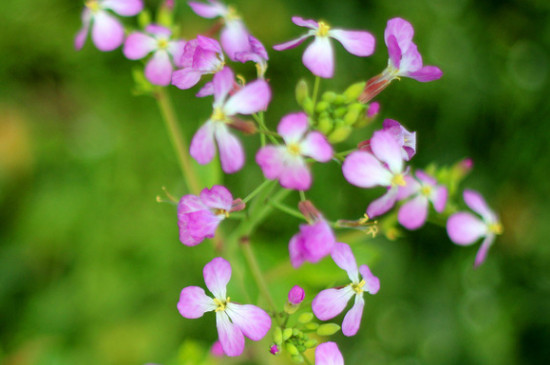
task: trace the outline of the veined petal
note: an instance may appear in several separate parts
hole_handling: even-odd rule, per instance
[[[390,170],[394,173],[401,173],[403,169],[403,159],[400,146],[388,131],[375,131],[371,140],[371,147],[374,154],[378,159],[384,162],[388,165]]]
[[[243,305],[234,303],[228,303],[226,311],[232,322],[237,326],[238,326],[245,336],[255,341],[261,340],[267,333],[271,327],[271,318],[265,311],[258,307],[253,305]]]
[[[256,157],[256,161],[262,170],[263,173],[266,178],[271,180],[279,178],[280,175],[283,169],[283,152],[280,147],[272,146],[268,145],[268,146],[263,147],[257,152]]]
[[[315,30],[319,29],[318,28],[318,22],[314,20],[308,19],[304,19],[300,17],[294,15],[291,19],[293,23],[297,25],[302,27],[306,27]]]
[[[315,263],[331,253],[334,247],[335,241],[334,233],[325,219],[321,218],[314,223],[307,225],[300,225],[300,233],[301,233],[305,259],[310,262]]]
[[[221,257],[217,257],[212,260],[204,266],[203,273],[205,283],[208,288],[214,295],[217,299],[225,301],[226,299],[226,287],[231,277],[232,270],[229,262]]]
[[[285,115],[281,120],[277,128],[278,133],[282,136],[286,144],[292,143],[296,143],[302,138],[306,131],[308,127],[308,119],[307,115],[303,112],[298,112]]]
[[[82,13],[81,17],[82,21],[82,26],[81,28],[75,37],[74,45],[76,50],[80,50],[83,46],[86,40],[89,29],[91,18],[91,11],[87,8],[85,8]]]
[[[215,310],[215,305],[212,298],[206,295],[202,288],[195,286],[190,286],[183,289],[181,292],[179,301],[177,305],[178,310],[183,317],[190,319],[194,319],[202,317],[205,312]]]
[[[190,244],[183,242],[185,245],[192,246],[202,242],[206,238],[214,238],[216,230],[221,221],[226,217],[221,214],[215,214],[208,209],[204,210],[188,213],[185,217],[186,227],[180,224],[180,238],[182,233],[181,229],[185,228],[191,237],[196,240],[196,243]],[[180,220],[178,223],[182,223]]]
[[[495,238],[494,234],[489,234],[484,240],[479,249],[476,255],[474,266],[474,267],[478,267],[485,261],[488,251],[492,244]]]
[[[493,211],[490,209],[485,200],[478,192],[472,190],[466,189],[463,193],[463,197],[465,202],[469,208],[481,215],[486,222],[491,222],[491,223],[496,221],[496,217]]]
[[[202,75],[202,72],[195,70],[191,68],[185,68],[185,69],[174,71],[172,74],[172,78],[171,83],[175,86],[181,89],[188,89],[194,86],[199,82]]]
[[[216,126],[215,133],[215,137],[218,145],[222,170],[227,173],[233,173],[238,171],[243,167],[245,159],[244,151],[239,139],[230,132],[225,124],[220,123]]]
[[[390,63],[395,69],[399,69],[401,64],[402,52],[400,48],[396,38],[394,35],[391,35],[387,38],[386,42],[390,59]]]
[[[117,19],[104,11],[99,11],[94,16],[92,28],[92,39],[97,48],[102,51],[111,51],[119,47],[123,43],[124,35],[124,29]]]
[[[206,164],[210,162],[213,158],[215,154],[216,150],[214,139],[214,125],[212,121],[208,121],[196,132],[192,139],[190,147],[190,155],[200,164]]]
[[[236,61],[235,55],[241,52],[245,52],[250,51],[249,34],[245,26],[241,20],[231,20],[226,22],[226,26],[222,29],[220,37],[221,43],[224,50],[229,57],[232,61]]]
[[[223,102],[233,87],[234,79],[234,73],[229,67],[225,66],[222,70],[216,73],[213,78],[214,93],[214,97],[215,103]]]
[[[201,210],[207,209],[207,207],[198,196],[190,194],[182,196],[178,204],[178,217],[184,214],[193,212]]]
[[[123,52],[126,58],[133,60],[141,59],[151,52],[157,48],[157,44],[156,40],[152,37],[143,33],[139,32],[134,32],[127,36],[123,49]]]
[[[403,51],[400,65],[399,70],[399,75],[410,77],[409,76],[413,73],[421,69],[423,64],[421,55],[418,51],[417,46],[413,43],[411,43],[406,51]]]
[[[182,40],[178,40],[174,41],[170,41],[168,47],[168,51],[172,57],[173,62],[176,67],[183,67],[182,58],[184,53],[186,42]]]
[[[367,265],[361,265],[359,268],[359,272],[360,272],[363,279],[366,283],[364,287],[365,291],[370,293],[370,294],[374,295],[379,291],[380,287],[380,283],[379,278],[372,274],[372,273]]]
[[[414,34],[414,30],[411,24],[407,21],[401,18],[396,17],[389,20],[386,27],[384,37],[387,46],[390,35],[394,37],[398,43],[399,47],[403,52],[407,50],[412,42],[412,39]]]
[[[334,52],[329,37],[324,37],[316,36],[314,40],[306,49],[303,55],[302,60],[304,64],[314,75],[325,78],[331,78],[334,73]]]
[[[219,340],[222,346],[224,353],[228,356],[237,356],[241,355],[244,350],[245,342],[243,334],[239,327],[232,323],[231,322],[226,312],[224,311],[216,312],[216,322],[218,333]]]
[[[219,42],[215,39],[200,35],[198,35],[196,39],[197,39],[197,46],[205,50],[219,54],[223,53]]]
[[[332,258],[336,264],[338,266],[347,272],[348,276],[352,282],[359,282],[358,277],[358,270],[356,260],[350,247],[350,246],[344,243],[336,243],[331,253]]]
[[[344,360],[342,355],[336,343],[334,342],[326,342],[317,346],[315,353],[315,365],[344,365]]]
[[[389,170],[384,167],[373,155],[367,152],[360,151],[356,151],[347,156],[342,167],[343,174],[347,181],[352,184],[364,188],[368,188],[376,186],[387,186],[391,185],[392,175]]]
[[[407,76],[421,82],[427,82],[439,79],[442,77],[443,73],[438,67],[434,66],[425,66],[418,70],[413,72],[409,72]]]
[[[329,288],[322,291],[314,298],[312,304],[312,311],[318,319],[325,321],[333,318],[342,312],[346,306],[349,300],[355,293],[349,285],[340,289]]]
[[[334,29],[329,31],[329,35],[339,41],[343,45],[346,50],[352,54],[357,56],[364,57],[372,55],[374,51],[375,45],[375,38],[369,32],[363,31],[350,31],[338,29]]]
[[[209,4],[200,3],[191,1],[188,4],[196,14],[204,18],[214,18],[219,16],[223,16],[228,10],[221,4],[217,2]]]
[[[288,189],[302,190],[303,191],[308,190],[311,186],[312,180],[311,173],[305,162],[302,157],[298,156],[297,157],[293,157],[292,161],[286,160],[281,171],[279,178],[281,186]]]
[[[342,332],[346,337],[354,336],[358,331],[361,323],[362,313],[363,315],[364,301],[362,293],[361,295],[355,295],[355,302],[353,306],[346,314],[343,321],[342,326]]]
[[[447,202],[448,192],[447,188],[443,186],[439,185],[434,188],[435,189],[430,198],[434,207],[434,208],[438,213],[442,213],[445,208],[446,202]]]
[[[136,15],[143,10],[144,5],[142,0],[103,0],[101,3],[102,7],[104,8],[113,10],[116,13],[123,16],[132,16]]]
[[[447,231],[450,238],[454,243],[461,245],[471,245],[481,237],[486,235],[488,230],[487,226],[483,221],[469,213],[465,212],[460,212],[452,215],[447,221]]]
[[[367,209],[367,215],[371,218],[382,215],[391,209],[395,204],[397,198],[397,194],[398,188],[396,187],[392,187],[381,197],[370,203]]]
[[[165,50],[160,50],[155,52],[152,58],[150,59],[145,68],[145,76],[152,84],[162,86],[166,86],[170,84],[173,69],[172,64],[170,58],[168,54]]]
[[[312,36],[311,34],[307,33],[297,38],[278,45],[274,45],[273,48],[278,51],[281,51],[297,47],[298,46],[305,41],[308,37]]]
[[[428,198],[423,195],[418,195],[410,200],[400,207],[398,215],[398,220],[401,225],[410,230],[414,230],[419,228],[425,223],[428,213]]]
[[[331,145],[323,134],[317,131],[313,131],[308,134],[301,144],[301,150],[303,155],[311,157],[317,161],[322,162],[327,162],[331,160],[333,156],[333,150]]]
[[[224,106],[223,109],[226,114],[230,116],[237,114],[243,114],[247,115],[255,113],[262,110],[265,110],[271,99],[271,92],[268,83],[263,80],[255,80],[247,85],[230,97]]]
[[[219,185],[215,185],[210,189],[206,188],[202,190],[200,194],[200,198],[204,204],[210,208],[217,209],[222,209],[227,211],[231,210],[233,199],[232,195],[228,189],[223,186]]]
[[[215,94],[214,93],[214,87],[213,82],[208,82],[203,85],[203,86],[197,93],[195,96],[198,97],[203,97],[211,95]]]

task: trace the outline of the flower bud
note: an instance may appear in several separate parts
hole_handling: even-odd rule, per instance
[[[322,101],[318,102],[315,108],[315,110],[319,113],[320,113],[328,109],[329,107],[329,103],[325,101]]]
[[[318,123],[318,127],[317,127],[320,132],[326,135],[330,133],[333,127],[333,122],[331,118],[329,117],[320,117]]]
[[[278,345],[274,344],[270,347],[270,350],[269,350],[272,355],[278,355],[279,351],[280,353],[280,347],[279,349]]]
[[[325,91],[322,96],[322,100],[327,101],[325,102],[331,103],[335,100],[337,95],[335,92],[331,91]]]
[[[305,293],[304,289],[299,286],[296,285],[289,291],[288,296],[288,300],[291,304],[296,305],[300,304],[304,299],[305,297]]]
[[[295,345],[290,343],[287,343],[286,345],[286,349],[290,355],[299,355],[299,351]]]
[[[345,96],[347,102],[350,103],[357,100],[357,99],[362,92],[366,84],[366,82],[360,82],[353,84],[350,86],[345,90],[343,95]]]
[[[307,313],[303,313],[298,317],[298,321],[303,324],[310,323],[313,318],[313,313],[309,312],[305,312]]]
[[[282,330],[280,327],[276,327],[273,332],[273,341],[274,341],[276,345],[281,345],[283,341],[283,335]]]
[[[306,348],[312,348],[316,346],[317,346],[318,342],[316,339],[310,339],[308,340],[304,343],[304,344]]]
[[[334,334],[340,330],[340,326],[334,323],[327,323],[319,326],[317,330],[317,334],[320,336],[330,336]]]
[[[282,333],[283,342],[289,339],[291,337],[293,333],[293,329],[291,328],[285,328]]]
[[[303,356],[298,354],[299,355],[294,355],[291,357],[294,362],[299,363],[303,363],[304,361],[304,360]]]
[[[378,102],[373,102],[369,104],[366,116],[369,118],[373,118],[379,113],[380,109],[380,103]]]
[[[340,119],[336,121],[336,123],[335,127],[333,131],[328,137],[329,142],[332,143],[338,143],[343,141],[346,140],[351,133],[352,131],[352,127],[348,125],[345,125],[344,121]]]
[[[296,86],[295,93],[297,103],[301,106],[303,106],[305,100],[309,98],[309,90],[307,82],[305,80],[301,79],[297,84]]]
[[[315,329],[316,331],[319,326],[319,324],[314,322],[310,322],[310,323],[305,324],[305,328],[308,330],[314,331]]]
[[[312,99],[308,97],[304,99],[302,106],[304,110],[308,115],[312,115],[314,111],[314,104]]]

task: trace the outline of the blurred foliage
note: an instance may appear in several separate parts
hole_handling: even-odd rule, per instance
[[[21,0],[2,2],[0,47],[0,227],[0,360],[4,364],[71,364],[216,363],[206,352],[216,338],[214,316],[185,321],[175,309],[180,290],[187,285],[202,285],[202,267],[215,253],[208,242],[189,250],[178,242],[175,206],[155,202],[163,187],[178,197],[185,192],[178,166],[153,98],[133,95],[132,68],[139,64],[125,60],[120,51],[98,53],[89,40],[81,52],[73,51],[73,38],[80,25],[81,2],[71,0]],[[350,56],[337,44],[337,77],[322,83],[322,90],[338,90],[379,73],[388,61],[382,35],[387,19],[400,15],[415,25],[415,38],[426,64],[438,65],[445,73],[441,80],[423,85],[409,78],[394,83],[376,99],[382,104],[381,118],[394,118],[418,133],[418,152],[412,165],[450,164],[466,156],[474,159],[475,167],[465,186],[480,190],[501,215],[505,229],[480,270],[471,269],[476,248],[453,246],[442,227],[428,226],[394,241],[354,234],[340,237],[353,245],[359,262],[367,262],[383,284],[379,295],[368,297],[360,335],[337,339],[348,364],[501,364],[541,364],[550,361],[550,259],[549,167],[550,106],[548,102],[550,62],[550,2],[543,0],[442,0],[346,1],[234,0],[252,32],[269,48],[303,32],[289,21],[292,15],[325,19],[333,26],[371,30],[378,42],[375,55],[366,59]],[[254,247],[281,308],[292,285],[305,285],[308,301],[323,287],[345,283],[345,275],[329,260],[293,271],[287,261],[287,241],[297,230],[297,221],[276,212],[253,238]],[[315,183],[308,196],[331,219],[357,219],[378,191],[368,191],[347,185],[334,163],[315,166]],[[293,94],[298,78],[312,78],[300,62],[303,46],[284,52],[270,52],[269,76],[275,95],[266,121],[273,128],[284,114],[298,109]],[[187,139],[210,114],[210,100],[194,98],[194,91],[170,89]],[[243,172],[223,178],[236,196],[244,196],[261,182],[260,169],[252,163]],[[209,28],[210,22],[194,15],[183,1],[176,0],[181,33],[188,38]],[[274,363],[266,340],[247,348],[265,363]],[[233,265],[251,289],[252,303],[259,295],[240,256]],[[228,288],[238,302],[248,299],[234,279]],[[249,163],[259,143],[253,137],[244,137]],[[338,145],[339,150],[349,149],[366,135],[358,135],[356,140]],[[238,66],[251,79],[253,67]],[[230,231],[235,222],[224,222],[223,229]]]

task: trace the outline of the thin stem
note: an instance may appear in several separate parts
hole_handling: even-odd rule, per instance
[[[305,201],[306,199],[305,192],[303,190],[299,190],[300,199],[301,201]]]
[[[253,198],[266,187],[275,181],[273,180],[267,180],[267,179],[261,184],[253,191],[242,200],[243,203],[246,203]]]
[[[305,219],[305,218],[300,212],[281,203],[274,201],[270,201],[269,203],[274,207],[284,212],[285,213],[297,218],[306,220]]]
[[[194,194],[199,194],[201,187],[199,180],[192,167],[188,153],[188,149],[181,129],[179,126],[175,112],[168,93],[165,88],[160,88],[155,95],[160,111],[169,135],[177,156],[184,179],[189,190]]]
[[[315,110],[319,89],[320,81],[320,77],[318,76],[316,76],[314,83],[313,94],[312,98],[313,104],[313,110]]]

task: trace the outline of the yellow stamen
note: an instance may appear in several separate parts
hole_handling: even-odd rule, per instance
[[[168,40],[164,39],[159,39],[157,44],[159,49],[165,49],[167,48],[169,44]]]
[[[300,145],[295,143],[292,143],[287,146],[288,150],[289,151],[291,155],[295,156],[299,156],[301,151]]]
[[[228,298],[224,301],[222,301],[216,298],[213,299],[214,302],[217,307],[215,310],[215,312],[224,311],[226,311],[225,310],[227,306],[230,301],[230,297],[226,297]]]
[[[406,183],[402,174],[395,174],[393,177],[391,182],[393,186],[397,185],[398,186],[406,186]]]
[[[352,289],[359,295],[363,293],[363,288],[366,283],[364,279],[359,283],[358,284],[352,283],[351,285]]]
[[[325,23],[321,21],[321,22],[318,23],[318,27],[317,36],[319,36],[323,37],[327,36],[330,29],[330,26],[329,26]]]
[[[425,196],[430,196],[432,191],[432,188],[429,186],[423,186],[421,189],[421,193]]]
[[[214,212],[215,215],[224,215],[226,218],[229,217],[229,212],[227,210],[221,209],[216,209]]]
[[[210,119],[214,121],[224,121],[227,119],[224,113],[221,108],[216,107],[214,109]]]
[[[85,6],[91,10],[92,12],[96,12],[100,10],[100,8],[99,4],[97,0],[89,0],[85,2]]]
[[[489,231],[497,235],[501,235],[503,232],[503,228],[501,223],[499,222],[495,222],[497,223],[493,223],[488,226]]]
[[[240,16],[236,10],[233,6],[228,6],[227,8],[227,12],[225,16],[225,20],[227,21],[236,20],[240,19]]]

